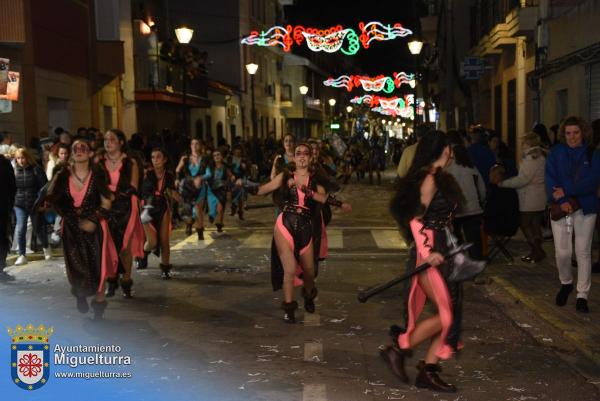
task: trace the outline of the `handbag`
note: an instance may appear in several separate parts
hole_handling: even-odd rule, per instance
[[[556,221],[562,219],[568,214],[562,210],[557,202],[552,202],[550,205],[550,216],[551,220]],[[580,207],[576,199],[571,197],[567,200],[571,207],[573,212],[579,209]]]

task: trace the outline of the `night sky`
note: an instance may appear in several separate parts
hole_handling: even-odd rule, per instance
[[[358,22],[378,21],[385,24],[399,22],[406,28],[414,30],[415,22],[413,0],[373,0],[369,1],[313,0],[298,0],[297,6],[286,8],[286,16],[289,23],[320,28],[327,28],[340,24],[345,27],[350,27],[358,31]],[[356,65],[363,73],[371,75],[386,74],[396,71],[411,71],[413,61],[407,47],[407,43],[411,36],[384,42],[375,42],[367,49],[363,48],[353,57]]]

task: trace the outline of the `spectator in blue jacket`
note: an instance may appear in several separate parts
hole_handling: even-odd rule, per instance
[[[575,239],[575,254],[578,266],[576,311],[585,313],[589,312],[587,300],[591,285],[591,254],[593,234],[598,208],[597,190],[600,183],[600,152],[591,145],[590,131],[586,122],[578,117],[572,116],[566,118],[560,125],[558,138],[560,142],[553,147],[546,161],[545,181],[549,202],[562,212],[563,216],[553,211],[551,226],[554,238],[556,259],[561,287],[556,297],[556,304],[563,307],[573,289],[573,277],[571,265],[572,245],[572,235]]]
[[[490,148],[488,147],[487,142],[484,137],[485,132],[483,128],[479,127],[475,127],[470,134],[472,143],[468,148],[468,152],[471,159],[481,175],[486,185],[486,187],[489,186],[489,176],[490,170],[496,163],[496,157]]]

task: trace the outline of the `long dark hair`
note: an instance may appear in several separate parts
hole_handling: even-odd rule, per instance
[[[413,238],[410,227],[410,221],[416,216],[424,212],[420,194],[420,186],[424,179],[429,173],[432,165],[442,154],[444,150],[449,144],[448,137],[443,131],[433,130],[425,134],[418,143],[414,159],[406,176],[398,180],[396,184],[396,193],[390,203],[390,212],[399,225],[399,229],[406,240],[411,241]]]
[[[454,157],[456,164],[464,167],[473,168],[474,165],[466,147],[465,148],[463,139],[458,131],[448,131],[448,140],[452,147]]]

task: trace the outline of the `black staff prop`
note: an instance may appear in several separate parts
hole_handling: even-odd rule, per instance
[[[412,271],[381,285],[359,293],[358,296],[358,301],[364,303],[371,297],[412,277],[431,267],[432,265],[425,263],[418,266]],[[466,243],[461,245],[455,244],[448,252],[443,255],[444,259],[448,259],[458,254],[462,254],[474,244]],[[482,271],[485,267],[485,263],[472,261],[465,256],[465,262],[470,270],[469,274],[475,273],[475,275]],[[461,266],[455,264],[455,270],[459,270]]]

